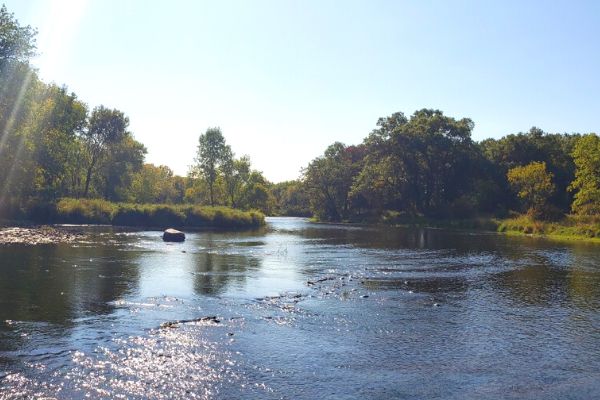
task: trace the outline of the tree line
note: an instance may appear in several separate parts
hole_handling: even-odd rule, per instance
[[[567,134],[547,133],[535,127],[526,132],[476,142],[471,138],[474,122],[467,118],[457,119],[446,116],[440,110],[422,109],[408,117],[399,112],[378,120],[377,127],[358,145],[347,146],[337,142],[328,147],[322,155],[311,162],[304,171],[303,178],[296,183],[296,191],[302,191],[312,213],[320,219],[333,221],[379,219],[386,214],[406,217],[423,216],[433,218],[468,218],[478,216],[506,216],[512,211],[526,213],[536,219],[558,219],[570,212],[592,216],[600,211],[600,138],[595,134]]]

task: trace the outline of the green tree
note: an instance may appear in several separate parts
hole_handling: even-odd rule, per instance
[[[545,162],[533,162],[524,166],[520,166],[512,168],[508,171],[507,176],[508,181],[511,186],[517,193],[519,198],[524,201],[530,215],[535,216],[543,215],[544,210],[547,206],[548,200],[555,190],[555,186],[552,180],[553,174],[547,171]]]
[[[196,160],[197,164],[196,167],[200,174],[206,181],[208,187],[210,204],[213,206],[215,205],[215,183],[219,175],[219,168],[230,153],[226,144],[220,128],[209,128],[205,133],[200,136]]]
[[[271,214],[275,201],[271,192],[270,191],[270,184],[266,179],[261,172],[252,169],[240,188],[238,205],[243,209],[256,209],[260,210],[266,214]]]
[[[251,171],[251,164],[248,156],[244,156],[238,159],[235,159],[228,145],[221,169],[223,175],[225,187],[225,192],[228,198],[229,205],[234,208],[238,206],[238,199],[240,196],[244,186],[248,184]]]
[[[575,144],[572,155],[576,166],[575,178],[570,186],[570,190],[576,192],[572,206],[572,210],[579,214],[591,215],[600,213],[600,138],[595,134],[589,134],[581,137]]]
[[[78,136],[82,133],[86,123],[87,113],[87,108],[85,104],[78,100],[74,93],[68,94],[66,88],[50,85],[43,90],[43,96],[38,100],[42,113],[36,117],[39,122],[34,139],[37,165],[37,190],[41,197],[49,199],[55,199],[60,196],[72,194],[74,188],[70,179],[75,169],[79,169],[78,160]]]
[[[97,194],[110,201],[123,201],[127,198],[133,178],[143,167],[145,155],[147,151],[143,144],[135,140],[128,131],[118,142],[110,142],[106,154],[101,160],[98,167],[99,172],[96,176],[95,183]]]
[[[311,162],[304,172],[304,182],[310,200],[312,212],[318,217],[327,220],[338,221],[350,218],[350,192],[354,178],[360,171],[364,147],[360,146],[346,146],[340,142],[336,142],[328,147],[323,156],[319,157]]]
[[[180,203],[183,196],[184,183],[179,181],[178,177],[175,176],[170,168],[164,165],[156,166],[152,164],[144,164],[143,168],[133,177],[132,182],[131,189],[129,193],[129,201],[140,203]]]
[[[579,135],[553,134],[547,133],[533,126],[528,132],[508,135],[499,139],[487,139],[481,142],[480,147],[484,155],[492,164],[492,174],[497,185],[503,189],[498,194],[499,199],[508,207],[515,205],[516,200],[511,195],[506,178],[506,173],[512,168],[528,164],[535,161],[540,162],[545,162],[548,169],[554,176],[553,180],[557,189],[549,200],[550,203],[564,211],[568,210],[572,201],[572,195],[567,189],[575,177],[575,166],[571,153]]]
[[[271,192],[274,198],[274,210],[277,215],[289,216],[306,217],[311,216],[309,198],[303,183],[298,180],[282,182],[272,185]]]
[[[32,55],[34,55],[35,49],[35,37],[37,33],[34,29],[29,26],[21,26],[15,18],[13,14],[9,13],[5,5],[0,6],[0,70],[8,63],[13,62],[27,62]]]
[[[477,147],[471,140],[473,122],[466,118],[458,120],[445,116],[438,110],[423,109],[415,112],[408,120],[402,112],[378,120],[377,127],[364,142],[367,149],[364,164],[353,185],[351,195],[355,206],[375,210],[391,209],[413,214],[418,213],[437,216],[448,212],[456,201],[469,192],[480,173],[480,169],[476,168],[481,157]]]
[[[111,145],[122,141],[127,134],[127,128],[129,124],[129,120],[121,111],[100,106],[95,108],[90,116],[88,129],[83,133],[88,158],[83,196],[87,197],[89,193],[90,185],[98,164],[107,153]]]

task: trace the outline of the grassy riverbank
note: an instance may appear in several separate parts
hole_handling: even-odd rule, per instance
[[[534,220],[528,216],[523,215],[513,218],[500,220],[497,231],[512,234],[518,234],[539,235],[554,238],[573,240],[600,241],[600,217],[569,215],[558,221],[542,221]]]
[[[264,215],[257,211],[245,211],[224,207],[217,207],[186,205],[167,205],[145,204],[115,203],[97,199],[80,199],[64,198],[53,204],[36,204],[23,211],[21,217],[37,223],[94,224],[109,224],[121,226],[146,227],[205,228],[238,229],[259,227],[264,224]]]
[[[464,219],[434,219],[421,216],[409,216],[396,213],[386,213],[378,221],[367,221],[373,223],[381,223],[387,225],[414,227],[424,227],[469,230],[476,230],[496,232],[514,235],[533,235],[565,240],[571,240],[600,241],[600,217],[589,216],[567,215],[557,221],[542,221],[533,219],[526,215],[518,215],[508,218],[483,217]]]

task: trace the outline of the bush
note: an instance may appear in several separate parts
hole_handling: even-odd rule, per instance
[[[498,228],[498,232],[515,232],[527,234],[540,234],[558,236],[569,238],[585,237],[590,238],[600,238],[600,217],[571,215],[565,216],[558,221],[553,222],[536,220],[527,215],[521,215],[508,219],[502,220]]]
[[[63,223],[86,224],[111,224],[116,206],[108,201],[97,199],[84,199],[62,198],[56,205],[56,214],[51,218],[55,222]],[[31,219],[38,220],[34,215]]]

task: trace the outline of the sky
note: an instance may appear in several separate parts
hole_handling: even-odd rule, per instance
[[[302,169],[335,141],[357,145],[376,127],[377,119],[402,110],[407,116],[421,108],[435,108],[454,118],[470,117],[475,123],[474,140],[526,131],[534,125],[548,132],[600,132],[600,1],[431,1],[273,0],[233,1],[169,0],[1,0],[22,24],[37,27],[38,56],[32,61],[44,81],[65,85],[91,108],[100,105],[123,110],[130,119],[130,130],[148,149],[147,161],[170,166],[177,174],[185,175],[194,160],[199,134],[218,125],[237,156],[249,155],[254,166],[273,182],[299,178]]]

